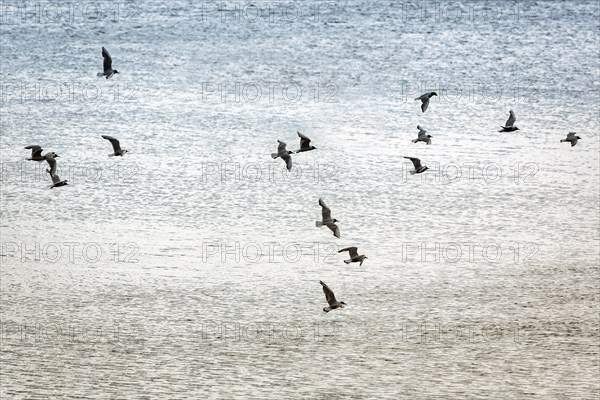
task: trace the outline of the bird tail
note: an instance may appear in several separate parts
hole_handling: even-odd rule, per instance
[[[116,154],[112,153],[107,156],[109,157],[114,157],[115,155]]]
[[[323,222],[321,221],[316,221],[315,225],[317,226],[315,227],[321,227],[323,226]]]
[[[415,100],[420,100],[420,97],[417,97],[413,100],[417,101]]]
[[[411,175],[412,175],[416,174],[416,170],[413,170],[409,171]]]
[[[344,263],[349,264],[353,261],[351,260],[344,260]]]
[[[274,159],[278,158],[279,157],[278,153],[271,153],[271,157]]]
[[[567,140],[565,139],[561,139],[560,142],[567,142]]]
[[[100,77],[104,76],[104,73],[103,72],[99,72],[98,71],[97,76]]]
[[[418,139],[413,139],[412,141],[413,143],[417,143],[418,141]]]
[[[330,311],[331,311],[332,308],[330,307],[327,307],[323,308],[323,311],[326,313]]]

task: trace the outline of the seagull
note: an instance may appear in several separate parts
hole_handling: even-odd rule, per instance
[[[350,260],[344,260],[344,263],[349,264],[353,262],[360,262],[360,266],[362,266],[363,261],[368,258],[367,256],[358,254],[357,247],[348,247],[338,251],[338,253],[345,252],[343,251],[348,251],[350,256]]]
[[[42,154],[43,148],[37,145],[31,145],[24,148],[26,149],[30,149],[32,150],[32,154],[31,158],[26,159],[28,160],[37,161],[43,161],[46,159],[45,158]]]
[[[346,303],[337,301],[333,292],[323,281],[320,281],[321,286],[322,284],[324,294],[325,294],[329,307],[327,307],[323,308],[323,311],[327,313],[333,309],[340,308],[345,308],[343,307],[347,304]]]
[[[62,181],[56,173],[57,164],[55,158],[56,157],[60,157],[53,152],[45,155],[44,158],[48,163],[51,169],[46,169],[46,172],[50,174],[53,184],[49,187],[51,188],[63,186],[68,184],[66,180]]]
[[[296,150],[295,153],[296,153],[313,150],[317,148],[311,145],[310,146],[311,139],[310,139],[304,135],[299,132],[297,132],[297,133],[300,138],[300,149]]]
[[[106,76],[106,80],[107,79],[111,78],[114,74],[119,74],[119,72],[115,69],[114,71],[112,68],[112,59],[110,55],[107,50],[103,47],[102,48],[102,55],[104,59],[103,64],[103,72],[96,73],[98,77]]]
[[[519,130],[519,128],[513,125],[515,124],[516,118],[514,113],[511,109],[509,112],[509,117],[506,122],[505,124],[499,132],[509,132]]]
[[[122,150],[120,146],[119,140],[111,136],[106,135],[102,135],[102,139],[103,138],[110,141],[112,145],[114,152],[114,153],[107,155],[110,157],[116,156],[120,156],[122,157],[126,152],[127,154],[128,150]]]
[[[418,138],[411,141],[414,143],[416,143],[420,141],[427,143],[427,145],[430,145],[432,136],[425,133],[428,132],[419,126],[421,125],[417,125],[417,129],[419,129]]]
[[[424,172],[424,171],[428,170],[428,166],[422,166],[420,159],[411,157],[407,157],[405,156],[404,158],[411,160],[415,168],[416,169],[409,172],[413,175]]]
[[[275,159],[279,157],[280,157],[285,161],[286,165],[288,171],[290,171],[292,167],[292,160],[290,154],[293,154],[293,152],[286,149],[286,143],[283,142],[278,140],[279,145],[278,146],[278,152],[276,153],[271,153],[272,158]]]
[[[428,92],[414,99],[417,100],[421,100],[422,104],[421,105],[421,109],[423,113],[427,110],[429,104],[430,98],[434,96],[438,96],[436,92]]]
[[[322,221],[316,221],[316,227],[321,227],[325,225],[332,231],[335,237],[340,238],[340,232],[339,227],[335,224],[339,220],[331,218],[331,211],[326,205],[320,197],[319,200],[319,204],[322,208]]]
[[[571,143],[571,147],[575,146],[577,144],[578,140],[581,140],[582,138],[576,135],[576,132],[569,132],[566,139],[563,139],[559,141],[562,142],[569,142]]]

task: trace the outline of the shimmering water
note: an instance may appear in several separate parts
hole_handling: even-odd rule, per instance
[[[2,398],[511,398],[598,398],[599,228],[599,8],[597,2],[468,2],[459,15],[455,2],[303,2],[265,3],[226,2],[222,12],[212,2],[60,3],[28,2],[3,2],[0,31],[2,92],[0,152],[2,164],[1,251]],[[60,154],[58,173],[70,186],[50,190],[45,165],[25,160],[30,143]],[[297,149],[297,130],[311,137],[318,150],[295,155],[292,173],[270,157],[280,139]],[[319,196],[325,200],[340,223],[341,240],[314,223],[320,217]],[[324,315],[325,300],[318,280],[325,281],[348,306]],[[108,81],[97,77],[104,45],[121,74]],[[344,264],[336,250],[353,245],[369,257],[362,266]],[[112,148],[100,135],[113,134],[130,153],[121,159],[106,157]],[[431,170],[411,176],[404,155],[419,157]],[[424,115],[413,98],[432,89],[438,92]],[[517,133],[498,133],[511,108],[517,114]],[[419,123],[433,136],[433,145],[413,144]],[[558,141],[575,130],[583,139],[574,147]]]

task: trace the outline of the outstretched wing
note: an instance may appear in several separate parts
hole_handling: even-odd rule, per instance
[[[297,132],[297,133],[300,138],[300,147],[301,149],[305,148],[309,148],[310,146],[311,139],[310,139],[304,135],[299,132]]]
[[[283,153],[288,154],[286,148],[286,143],[278,140],[279,145],[278,146],[278,153],[280,157]]]
[[[569,132],[567,136],[567,139],[574,139],[576,134],[576,132]]]
[[[326,205],[320,197],[319,199],[319,204],[322,208],[322,217],[323,221],[326,221],[331,219],[331,212],[330,208],[326,206]]]
[[[511,109],[509,112],[509,117],[506,122],[505,125],[507,127],[512,127],[516,120],[516,118],[514,113]]]
[[[330,222],[325,225],[333,232],[333,233],[335,237],[340,238],[340,232],[339,228],[335,223],[331,222]]]
[[[112,64],[112,59],[110,55],[107,50],[103,47],[102,48],[102,55],[104,59],[103,63],[103,67],[104,71],[107,71],[113,69],[111,68]]]
[[[47,154],[45,158],[48,163],[50,167],[50,170],[47,170],[51,176],[51,177],[55,175],[56,173],[57,163],[52,154],[48,155]]]
[[[329,305],[332,306],[338,303],[332,290],[322,281],[320,281],[321,286],[322,284],[324,294]]]
[[[430,101],[428,97],[424,97],[426,98],[421,98],[422,103],[421,108],[422,112],[424,113],[427,109]]]
[[[426,135],[426,133],[427,131],[423,129],[423,128],[419,126],[421,125],[417,125],[417,129],[419,129],[419,131],[418,136],[420,137],[424,135]]]
[[[32,157],[37,157],[42,155],[42,153],[43,149],[40,146],[36,145],[31,145],[24,148],[27,149],[31,149],[32,151]]]
[[[416,170],[420,169],[422,166],[420,161],[421,160],[417,158],[407,157],[405,156],[404,158],[411,160]]]
[[[290,171],[292,167],[292,160],[291,156],[285,151],[283,152],[278,155],[285,161],[287,170]]]
[[[357,247],[348,247],[343,249],[342,249],[337,252],[339,253],[345,251],[349,251],[349,254],[351,258],[357,257],[358,255]]]
[[[115,152],[115,153],[121,150],[119,140],[111,136],[106,135],[102,135],[102,139],[103,138],[110,141],[112,145]]]

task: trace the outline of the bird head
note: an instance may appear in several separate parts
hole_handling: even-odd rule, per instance
[[[575,137],[579,140],[582,140],[582,138],[578,136]]]
[[[515,127],[515,130],[521,130],[517,127]]]
[[[342,301],[341,303],[340,301],[340,304],[347,305],[346,303]]]
[[[123,150],[123,154],[126,153],[130,152],[127,150]]]
[[[311,146],[311,149],[318,149],[314,146]]]
[[[438,96],[436,92],[432,92],[431,95],[432,96]]]
[[[339,222],[337,219],[333,219],[333,221],[334,223]]]
[[[120,74],[117,70],[113,70],[113,73],[116,74]]]
[[[427,138],[432,138],[432,136],[430,135],[426,135],[429,137]]]

